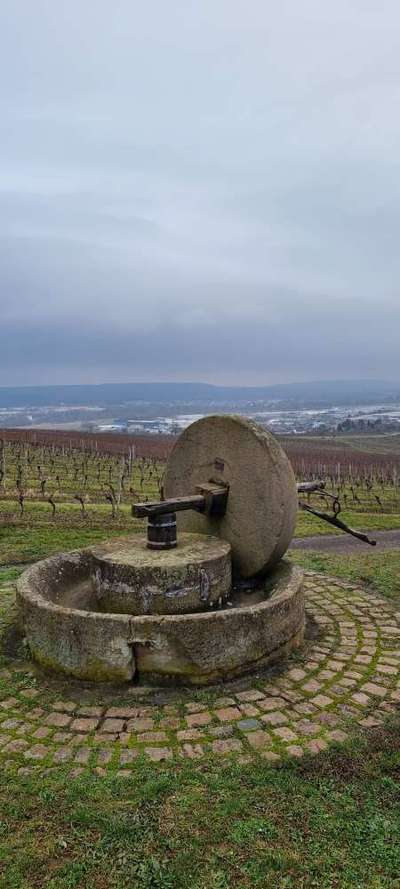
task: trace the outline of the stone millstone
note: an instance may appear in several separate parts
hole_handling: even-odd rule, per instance
[[[298,507],[296,482],[289,460],[274,436],[251,421],[237,416],[224,415],[206,417],[194,423],[183,432],[176,443],[168,460],[164,488],[166,498],[174,498],[195,493],[197,485],[211,481],[229,484],[228,506],[224,517],[210,517],[190,511],[177,514],[178,528],[182,531],[217,535],[231,544],[234,571],[239,576],[250,577],[267,572],[276,564],[286,551],[293,537]]]
[[[95,560],[94,583],[98,607],[104,612],[138,615],[190,613],[208,609],[220,600],[225,601],[231,589],[231,549],[229,543],[218,538],[196,534],[181,534],[176,548],[160,552],[146,548],[146,539],[142,537],[131,537],[124,546],[113,544],[92,549]]]

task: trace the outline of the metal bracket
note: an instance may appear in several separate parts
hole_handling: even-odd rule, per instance
[[[193,510],[209,516],[224,517],[227,507],[229,486],[224,484],[216,484],[211,481],[207,483],[196,485],[196,494],[189,496],[155,502],[137,503],[132,506],[132,515],[137,518],[148,518],[147,539],[147,548],[160,549],[175,548],[177,544],[176,531],[176,511]]]

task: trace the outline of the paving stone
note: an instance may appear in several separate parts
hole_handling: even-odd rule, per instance
[[[265,712],[269,712],[274,710],[278,710],[286,707],[288,702],[281,697],[267,697],[258,703],[259,708]]]
[[[288,674],[287,674],[290,679],[296,682],[300,681],[305,678],[307,674],[305,670],[300,668],[294,668],[290,670],[289,670]]]
[[[207,711],[197,713],[193,714],[186,715],[186,722],[188,727],[192,727],[208,725],[212,720],[212,715]]]
[[[23,739],[15,739],[11,741],[4,747],[2,752],[13,753],[19,753],[24,751],[29,746],[27,742]]]
[[[1,701],[0,703],[0,707],[5,710],[13,709],[18,707],[19,705],[20,707],[20,702],[15,697],[11,697],[9,698]]]
[[[382,697],[386,696],[387,692],[386,688],[379,685],[369,682],[362,686],[362,691],[366,692],[374,696]]]
[[[272,751],[266,751],[261,753],[261,756],[265,759],[271,763],[277,764],[281,759],[281,757],[277,754]]]
[[[40,744],[32,746],[29,750],[25,750],[24,755],[25,758],[33,760],[42,760],[46,758],[50,752],[49,748]]]
[[[369,716],[365,718],[360,720],[359,721],[359,725],[360,725],[366,728],[373,728],[382,725],[383,720],[382,719],[375,716]]]
[[[308,741],[306,746],[309,751],[314,754],[318,753],[326,749],[327,749],[328,745],[326,741],[322,739],[313,739]]]
[[[349,736],[348,735],[347,733],[343,731],[338,729],[339,730],[335,730],[327,732],[327,737],[331,740],[335,742],[339,742],[341,743],[347,740]]]
[[[190,702],[185,704],[185,707],[188,713],[192,714],[197,713],[199,713],[207,709],[206,705],[195,702]]]
[[[91,748],[86,747],[82,747],[77,750],[75,754],[74,761],[81,764],[86,764],[89,760],[91,753]]]
[[[99,764],[104,765],[109,763],[112,759],[113,755],[113,751],[107,748],[103,748],[105,749],[98,749],[97,752],[97,760]]]
[[[110,742],[110,743],[119,740],[118,734],[114,733],[104,733],[98,732],[93,737],[93,741],[96,745],[98,744],[102,744]]]
[[[187,729],[185,730],[181,730],[177,732],[177,739],[181,741],[189,741],[202,739],[202,734],[196,729]]]
[[[73,751],[70,747],[61,747],[54,753],[54,761],[58,763],[60,762],[64,762],[71,759]]]
[[[86,734],[82,733],[77,733],[72,735],[72,734],[67,736],[67,740],[68,740],[71,746],[79,747],[79,746],[87,744],[88,739]]]
[[[312,679],[305,683],[304,683],[302,687],[303,691],[312,693],[313,692],[317,692],[322,688],[322,684],[316,680]]]
[[[174,717],[165,717],[160,720],[159,725],[160,728],[163,729],[171,730],[175,731],[180,728],[181,722],[180,718]]]
[[[264,698],[264,694],[260,691],[256,689],[249,689],[244,691],[236,693],[236,698],[240,701],[246,703],[251,703],[260,700]]]
[[[52,741],[56,743],[60,743],[63,744],[69,741],[71,742],[74,737],[71,733],[67,732],[56,732],[52,737]]]
[[[379,662],[376,666],[376,671],[379,673],[390,675],[397,675],[398,672],[397,668],[387,664],[379,664]]]
[[[38,707],[30,711],[26,714],[27,718],[28,718],[35,721],[39,719],[43,716],[45,712],[42,708]]]
[[[202,746],[198,744],[194,745],[186,743],[182,748],[183,754],[186,758],[193,759],[201,759],[204,755],[204,750]]]
[[[66,715],[65,713],[58,712],[54,712],[49,714],[45,720],[45,724],[57,727],[62,728],[70,725],[71,721],[72,721],[71,716]]]
[[[6,720],[1,723],[1,728],[5,730],[10,729],[16,729],[19,725],[23,724],[21,720],[16,718],[12,718]]]
[[[335,726],[340,721],[336,713],[323,711],[314,715],[314,720],[323,725]]]
[[[242,744],[240,740],[234,739],[228,739],[226,740],[217,740],[212,742],[211,746],[214,753],[219,754],[226,754],[234,752],[240,752],[242,749]]]
[[[261,716],[261,720],[266,724],[274,726],[281,725],[288,722],[288,718],[284,714],[279,711],[274,711],[270,713],[266,713]]]
[[[135,748],[122,751],[120,755],[120,764],[125,765],[134,761],[138,757],[139,751]]]
[[[70,730],[81,733],[88,733],[94,731],[98,727],[99,723],[99,718],[91,718],[81,717],[74,720],[70,726]]]
[[[242,720],[237,723],[237,728],[241,731],[251,731],[255,729],[260,728],[260,722],[255,719],[249,719],[245,720]]]
[[[307,720],[303,720],[296,723],[296,731],[298,731],[303,735],[307,735],[305,736],[317,734],[321,731],[321,725]]]
[[[301,758],[304,754],[304,751],[302,747],[297,745],[288,745],[286,749],[286,751],[289,755],[297,758]]]
[[[242,715],[241,711],[235,707],[225,707],[227,708],[220,709],[215,711],[215,714],[221,722],[229,722],[240,719]]]
[[[333,704],[333,700],[327,696],[322,694],[318,695],[312,699],[312,703],[319,707],[324,708],[329,706]]]
[[[242,714],[250,718],[259,716],[260,711],[258,708],[251,704],[239,704],[239,708]]]
[[[364,693],[362,692],[356,692],[351,696],[351,700],[363,707],[369,706],[370,702],[370,697]]]
[[[36,698],[39,694],[39,690],[32,688],[27,688],[29,689],[24,689],[19,692],[20,696],[21,696],[27,699],[32,699]]]
[[[119,769],[116,774],[118,778],[123,778],[125,779],[132,778],[132,772],[128,769]]]
[[[215,700],[214,705],[215,708],[225,708],[233,706],[236,706],[236,702],[233,698],[229,697],[220,697]]]
[[[168,760],[173,758],[173,754],[171,749],[166,747],[160,747],[162,748],[154,747],[145,748],[145,753],[152,761],[159,762],[164,760]]]
[[[71,713],[75,711],[77,707],[76,703],[72,701],[56,701],[52,706],[52,710],[59,711],[67,713]]]
[[[224,725],[212,726],[206,731],[210,736],[215,737],[222,738],[232,736],[234,733],[234,727],[228,723]]]
[[[70,770],[69,775],[74,779],[75,779],[79,777],[84,773],[84,769],[82,767],[78,766]]]
[[[283,727],[274,728],[273,731],[276,736],[280,738],[284,741],[298,741],[298,737],[290,728],[286,726],[281,726]]]
[[[314,714],[316,711],[316,707],[308,702],[303,702],[305,703],[298,704],[294,706],[294,709],[298,714],[303,715],[310,715]]]
[[[43,739],[47,737],[51,734],[51,727],[41,726],[32,733],[32,737],[38,739]]]
[[[245,735],[247,742],[255,749],[261,749],[271,745],[271,737],[267,732],[259,730],[261,731],[254,731],[250,732]]]
[[[109,732],[114,733],[118,733],[123,731],[125,723],[124,720],[115,718],[106,718],[101,726],[101,731],[107,733]]]
[[[156,731],[154,732],[145,732],[138,735],[137,739],[139,743],[152,742],[157,743],[167,741],[168,739],[167,734],[162,731]]]
[[[106,719],[118,719],[127,720],[140,717],[141,713],[140,708],[136,707],[124,706],[113,706],[108,708],[104,714]]]
[[[82,716],[86,717],[99,718],[103,715],[104,708],[100,706],[81,706],[77,712],[77,716]]]
[[[132,718],[127,724],[126,728],[128,732],[138,732],[149,731],[153,729],[154,725],[154,719],[148,718]]]
[[[271,684],[267,684],[264,688],[264,689],[266,696],[280,696],[282,692],[282,688],[276,685],[275,686]]]

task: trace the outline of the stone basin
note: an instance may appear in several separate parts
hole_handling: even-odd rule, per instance
[[[177,614],[147,614],[113,613],[100,611],[94,579],[97,563],[96,549],[82,549],[46,559],[26,570],[17,581],[17,598],[31,655],[42,667],[83,680],[121,682],[133,681],[159,685],[168,684],[201,685],[244,674],[277,661],[302,644],[304,628],[304,613],[303,576],[300,569],[285,561],[280,562],[266,579],[250,593],[232,590],[229,603],[221,608]]]

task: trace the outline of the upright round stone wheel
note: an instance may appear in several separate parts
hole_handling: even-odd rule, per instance
[[[234,573],[245,578],[265,573],[284,555],[293,537],[298,507],[296,482],[290,462],[274,436],[251,421],[238,416],[217,415],[206,417],[192,424],[179,437],[168,460],[164,487],[166,498],[173,498],[195,493],[197,485],[207,482],[225,483],[229,485],[228,506],[224,517],[212,517],[189,511],[177,514],[179,530],[220,536],[231,544]]]

